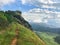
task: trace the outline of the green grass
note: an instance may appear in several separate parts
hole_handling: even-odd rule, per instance
[[[4,32],[0,34],[0,45],[10,45],[12,40],[15,36],[15,31],[18,26],[19,30],[19,36],[18,40],[17,45],[43,45],[44,43],[35,33],[23,26],[19,24],[14,22],[15,23],[13,23],[8,27],[6,28],[8,29],[3,30]],[[1,32],[1,31],[0,30],[0,32]]]
[[[47,44],[45,45],[60,45],[60,44],[58,44],[58,43],[54,41],[54,38],[59,35],[59,34],[46,32],[36,32],[36,34]]]
[[[43,45],[41,44],[45,42],[40,41],[42,40],[37,37],[39,36],[36,36],[36,34],[26,28],[22,26],[20,26],[20,31],[19,36],[20,34],[18,41],[19,42],[21,42],[17,44],[20,45],[18,44],[23,45]]]

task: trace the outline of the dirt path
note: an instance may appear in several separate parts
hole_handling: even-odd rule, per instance
[[[15,37],[12,41],[11,45],[16,45],[17,43],[17,39]]]
[[[16,29],[15,32],[15,36],[12,40],[11,45],[17,45],[17,42],[19,34],[19,29]]]

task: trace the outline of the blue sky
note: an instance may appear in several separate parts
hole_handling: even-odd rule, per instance
[[[56,27],[60,27],[60,0],[0,0],[0,9],[3,10],[18,10],[22,11],[22,16],[29,22],[42,23],[49,24],[47,25],[52,25]]]
[[[26,5],[22,4],[22,1],[20,0],[16,0],[13,2],[9,2],[12,4],[8,4],[10,3],[4,5],[4,3],[3,6],[0,8],[3,10],[19,10],[23,12],[25,12],[33,8],[36,8],[36,6],[27,4]],[[7,0],[5,0],[5,1],[9,1]],[[3,1],[2,1],[3,2],[4,0]]]
[[[20,10],[24,12],[25,10],[25,12],[31,9],[35,8],[39,8],[45,10],[43,9],[47,9],[51,11],[59,11],[60,13],[60,9],[58,9],[58,6],[60,8],[60,4],[59,6],[60,2],[59,0],[52,0],[54,1],[50,0],[9,0],[11,1],[7,0],[2,0],[0,1],[0,5],[4,5],[2,6],[0,6],[2,10]],[[8,3],[5,2],[7,1]],[[56,8],[54,8],[55,6]],[[4,4],[1,4],[2,3]]]

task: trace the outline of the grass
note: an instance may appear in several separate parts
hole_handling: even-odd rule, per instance
[[[47,44],[45,45],[60,45],[60,44],[58,44],[58,43],[54,41],[54,38],[59,35],[59,34],[46,32],[36,32],[36,34]]]
[[[16,28],[19,28],[19,37],[17,43],[17,45],[45,45],[43,41],[33,32],[25,27],[17,23],[12,23],[8,28],[7,26],[7,30],[6,28],[3,33],[0,34],[0,45],[10,45],[12,40],[15,36],[15,32]],[[0,30],[0,32],[1,32],[1,31]]]

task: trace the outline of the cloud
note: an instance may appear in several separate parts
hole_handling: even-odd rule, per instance
[[[31,5],[32,1],[34,3],[38,2],[46,4],[49,3],[55,3],[51,0],[21,0],[22,2],[22,4],[30,3]]]
[[[60,0],[21,0],[22,4],[25,4],[23,5],[28,4],[33,5],[38,7],[47,8],[56,9],[56,8],[60,9],[59,3],[60,5]]]
[[[6,5],[10,4],[15,2],[15,0],[0,0],[0,7]]]
[[[38,8],[34,8],[28,11],[29,12],[24,12],[22,15],[26,20],[30,22],[41,23],[45,23],[51,25],[55,25],[55,26],[60,27],[60,26],[57,26],[59,23],[60,25],[60,12],[55,12],[47,10],[45,10]]]
[[[22,4],[25,4],[26,2],[26,0],[21,0]]]
[[[33,20],[33,22],[39,23],[43,22],[42,19],[37,19],[39,20]]]
[[[57,15],[58,18],[60,18],[60,15]]]
[[[60,24],[60,0],[21,0],[22,4],[25,5],[27,4],[32,5],[37,7],[39,8],[35,8],[28,10],[29,11],[24,13],[26,14],[25,16],[23,12],[23,16],[27,21],[36,22],[40,23],[38,22],[43,23],[44,22],[45,23],[59,27],[60,27],[60,25],[57,24]]]

